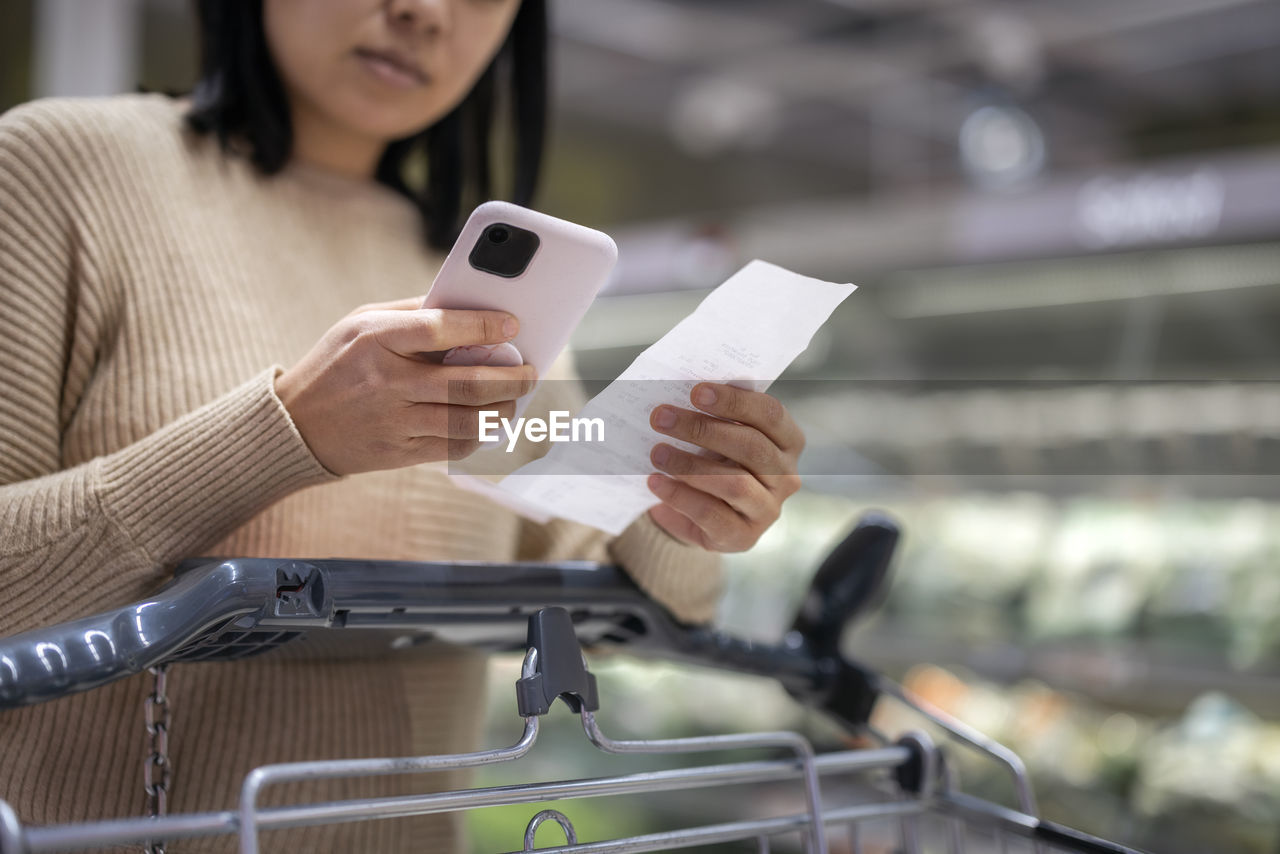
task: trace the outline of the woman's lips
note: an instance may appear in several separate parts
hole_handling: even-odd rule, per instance
[[[364,48],[357,48],[355,53],[367,71],[385,84],[398,88],[412,88],[426,84],[428,80],[426,73],[410,58],[392,51],[382,51]]]

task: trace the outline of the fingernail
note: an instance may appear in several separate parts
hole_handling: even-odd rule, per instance
[[[663,476],[656,474],[651,474],[646,482],[651,491],[661,496],[664,493],[668,491],[666,480]]]
[[[653,451],[652,457],[656,465],[660,467],[665,466],[670,457],[670,447],[663,445],[656,445]]]
[[[694,401],[697,405],[705,407],[713,405],[717,398],[715,391],[709,386],[704,386],[699,387],[694,394]]]
[[[517,320],[513,317],[509,317],[504,321],[503,328],[503,334],[508,338],[514,337],[518,332],[519,326]]]
[[[657,427],[668,429],[674,426],[676,422],[676,417],[674,411],[667,407],[661,407],[656,410],[654,421]]]

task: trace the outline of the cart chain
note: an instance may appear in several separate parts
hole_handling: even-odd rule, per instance
[[[168,747],[171,719],[171,710],[166,690],[168,665],[148,668],[154,679],[152,692],[145,699],[144,712],[146,730],[149,740],[149,752],[144,763],[144,788],[148,801],[148,815],[154,818],[166,815],[172,778],[172,766]],[[159,841],[151,841],[144,850],[148,854],[165,854],[165,845]]]

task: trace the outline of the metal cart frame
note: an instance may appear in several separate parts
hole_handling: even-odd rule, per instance
[[[804,811],[581,844],[569,819],[551,808],[535,813],[526,829],[524,851],[532,850],[534,831],[547,819],[562,825],[568,845],[549,850],[578,854],[624,854],[747,840],[766,853],[773,837],[802,833],[808,854],[827,854],[830,827],[846,828],[850,850],[862,851],[859,828],[866,820],[896,818],[898,845],[907,852],[921,851],[920,817],[945,816],[946,851],[959,852],[978,829],[1003,850],[1133,853],[1128,848],[1040,819],[1025,768],[1019,757],[841,653],[838,643],[845,626],[874,604],[884,585],[900,532],[889,518],[868,513],[821,565],[788,634],[777,644],[752,643],[705,626],[682,625],[614,567],[583,563],[538,564],[430,563],[254,559],[192,561],[180,567],[175,580],[148,600],[104,613],[0,640],[0,709],[42,702],[150,669],[158,676],[144,711],[154,747],[145,778],[153,816],[38,827],[24,825],[8,805],[0,801],[0,854],[76,850],[131,843],[161,852],[165,840],[236,833],[242,854],[257,854],[258,831],[571,798],[796,780],[803,790]],[[244,779],[237,810],[166,816],[168,711],[164,689],[165,667],[187,660],[229,660],[261,654],[310,632],[383,631],[391,638],[428,636],[489,650],[525,651],[516,693],[524,733],[509,747],[455,755],[301,762],[258,767]],[[824,713],[850,732],[871,734],[882,746],[816,755],[808,740],[791,731],[652,740],[614,740],[601,731],[593,713],[600,707],[596,686],[581,646],[618,646],[635,655],[698,664],[777,680],[798,702]],[[265,786],[308,779],[428,772],[508,762],[524,756],[537,740],[540,720],[558,698],[579,715],[588,741],[609,753],[681,753],[759,748],[781,749],[791,758],[741,761],[608,777],[458,790],[430,794],[265,808],[257,802]],[[1015,784],[1016,807],[1001,806],[961,792],[946,762],[949,748],[914,730],[891,743],[867,724],[874,705],[886,696],[909,705],[942,729],[951,740],[1004,766]],[[870,772],[889,779],[891,791],[870,803],[824,803],[821,783],[829,777]]]

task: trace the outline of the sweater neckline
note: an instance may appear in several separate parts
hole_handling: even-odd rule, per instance
[[[366,198],[372,201],[383,200],[395,203],[397,207],[403,207],[406,201],[404,197],[396,191],[372,178],[359,178],[325,169],[308,163],[290,160],[276,177],[285,178],[300,186],[327,194],[347,198]]]
[[[271,177],[287,179],[299,186],[346,198],[363,197],[373,200],[395,201],[397,207],[403,208],[407,200],[399,193],[371,177],[359,178],[296,160],[290,158],[281,171]],[[158,94],[150,94],[142,96],[162,98],[174,112],[180,125],[191,105],[191,96],[170,96]],[[239,152],[247,162],[248,158],[244,151]]]

